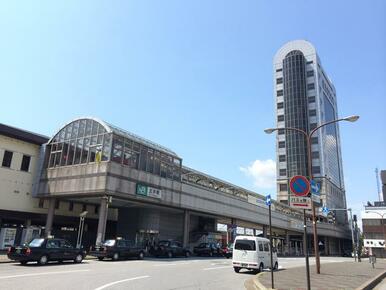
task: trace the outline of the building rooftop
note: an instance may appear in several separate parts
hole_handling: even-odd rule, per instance
[[[46,144],[49,139],[49,137],[35,133],[25,130],[14,127],[0,123],[0,135],[6,136],[12,138],[13,138],[30,143],[38,145]]]

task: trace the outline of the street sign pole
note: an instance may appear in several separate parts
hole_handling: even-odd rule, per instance
[[[307,241],[307,232],[306,215],[306,211],[304,208],[303,212],[304,216],[304,243],[304,251],[306,263],[306,267],[307,285],[307,290],[311,290],[310,276],[309,265],[309,261]]]
[[[273,260],[273,249],[272,232],[271,214],[271,201],[269,204],[269,219],[270,237],[270,254],[271,272],[271,279],[272,289],[274,289],[274,280],[273,267],[274,269]]]

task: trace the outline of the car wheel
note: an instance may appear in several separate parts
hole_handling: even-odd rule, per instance
[[[98,260],[101,261],[105,258],[103,257],[98,257]]]
[[[226,259],[229,259],[230,257],[230,255],[226,255]]]
[[[188,251],[185,252],[185,257],[188,258],[190,257],[190,252]]]
[[[167,255],[168,258],[172,258],[173,257],[173,253],[172,252],[168,252]]]
[[[276,262],[273,269],[276,270],[278,270],[278,262]]]
[[[115,261],[119,260],[119,253],[114,253],[112,259]]]
[[[48,260],[48,257],[46,255],[42,255],[44,256],[41,256],[38,262],[39,265],[43,265],[47,264]]]
[[[263,272],[264,268],[264,266],[262,262],[259,266],[258,271],[258,272],[262,273],[260,272]]]
[[[141,260],[144,258],[144,253],[142,252],[141,251],[138,255],[138,259]]]
[[[83,259],[83,258],[82,254],[77,254],[74,260],[75,263],[81,263]]]
[[[239,272],[241,268],[239,267],[234,267],[234,271],[237,273],[239,273]]]
[[[20,261],[21,266],[22,265],[26,265],[27,263],[27,261]]]

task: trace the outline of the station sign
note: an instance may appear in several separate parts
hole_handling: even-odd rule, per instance
[[[162,197],[162,191],[159,189],[155,188],[140,184],[137,184],[136,189],[136,194],[139,195],[151,197],[161,199]]]
[[[312,208],[311,201],[312,203],[311,198],[302,196],[290,196],[290,206],[294,208],[309,209],[311,209]]]

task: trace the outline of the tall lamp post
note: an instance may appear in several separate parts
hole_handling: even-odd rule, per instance
[[[325,126],[342,121],[354,122],[358,120],[360,116],[354,115],[334,120],[324,123],[318,126],[312,130],[308,133],[302,129],[289,127],[277,128],[269,128],[264,130],[265,133],[270,134],[281,129],[288,131],[295,131],[303,134],[306,140],[307,144],[308,171],[309,178],[313,180],[312,167],[311,144],[311,139],[313,134],[319,129]],[[314,243],[314,251],[316,262],[316,269],[318,274],[320,274],[320,263],[319,248],[317,232],[316,217],[315,206],[313,201],[311,202],[312,206],[313,227]]]
[[[84,226],[84,222],[85,218],[88,213],[88,211],[84,211],[79,215],[80,219],[78,230],[78,232],[76,248],[80,248],[82,243],[82,239]]]

